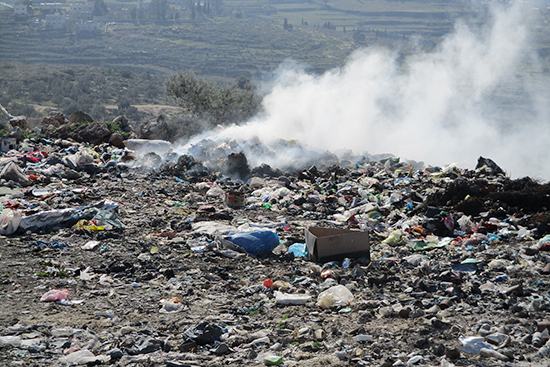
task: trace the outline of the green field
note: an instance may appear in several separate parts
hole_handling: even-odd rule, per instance
[[[350,0],[332,2],[313,1],[307,2],[226,1],[222,13],[214,15],[201,14],[192,19],[189,10],[184,6],[171,6],[165,21],[131,20],[131,9],[135,2],[107,2],[109,10],[105,22],[114,23],[103,27],[94,36],[68,31],[48,31],[39,23],[28,20],[14,21],[6,10],[0,14],[0,61],[42,62],[51,64],[82,65],[123,68],[168,74],[176,70],[193,70],[203,75],[232,78],[242,75],[260,79],[264,73],[271,71],[288,57],[311,66],[312,71],[321,72],[342,64],[353,50],[366,44],[382,44],[391,46],[412,36],[421,37],[431,42],[450,30],[455,19],[460,16],[471,18],[474,14],[468,9],[459,5],[424,2],[401,2]],[[365,34],[364,42],[355,42],[353,35],[358,30]],[[284,29],[285,18],[290,26]]]
[[[357,49],[372,46],[382,46],[396,51],[402,61],[412,54],[431,51],[458,21],[468,24],[474,32],[490,15],[485,5],[472,6],[459,1],[314,0],[308,1],[234,1],[212,0],[221,4],[216,12],[206,13],[206,0],[201,0],[196,13],[189,8],[189,1],[180,1],[167,6],[164,19],[155,18],[150,11],[137,11],[137,2],[106,1],[109,12],[102,19],[102,27],[94,33],[77,32],[74,22],[69,21],[64,30],[46,30],[43,16],[38,10],[34,16],[17,20],[6,6],[0,9],[0,101],[14,112],[40,116],[45,110],[35,111],[31,106],[36,105],[70,111],[76,108],[93,111],[99,116],[108,116],[103,105],[126,105],[171,103],[163,93],[163,79],[177,71],[192,71],[209,80],[231,83],[242,75],[253,81],[263,81],[287,59],[303,64],[309,72],[320,73],[344,65],[349,55]],[[547,66],[550,53],[549,11],[547,7],[537,8],[530,4],[525,4],[533,14],[533,22],[528,25],[531,36],[537,41],[535,46]],[[120,75],[123,70],[132,71],[131,78]],[[66,68],[73,74],[63,73]]]

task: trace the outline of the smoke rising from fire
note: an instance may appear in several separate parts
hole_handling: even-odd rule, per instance
[[[264,113],[243,125],[230,127],[216,133],[220,138],[259,139],[267,145],[282,139],[299,141],[303,145],[334,152],[351,149],[356,154],[367,152],[371,154],[388,153],[434,165],[456,164],[460,167],[473,169],[479,156],[490,157],[513,177],[530,177],[550,179],[549,119],[550,79],[539,62],[528,26],[536,20],[537,12],[527,4],[519,4],[506,9],[494,10],[487,24],[475,31],[464,24],[456,24],[455,28],[433,51],[414,54],[399,62],[398,52],[377,48],[365,48],[354,53],[344,67],[331,70],[322,75],[309,74],[302,69],[281,67],[269,92],[263,99]],[[282,157],[261,157],[245,152],[253,164],[260,164],[262,159],[275,167],[289,162]]]

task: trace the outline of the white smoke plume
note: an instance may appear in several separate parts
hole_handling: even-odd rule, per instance
[[[373,154],[386,153],[435,165],[454,163],[459,167],[473,169],[479,156],[490,157],[513,177],[527,176],[550,180],[550,133],[549,122],[550,80],[539,62],[528,26],[537,12],[529,4],[517,4],[506,9],[494,10],[488,24],[474,31],[463,24],[457,24],[453,32],[445,37],[434,51],[410,56],[405,62],[399,63],[396,52],[377,48],[366,48],[354,53],[344,67],[332,70],[322,75],[312,75],[298,68],[280,70],[271,90],[264,98],[264,113],[243,125],[230,127],[215,133],[224,138],[251,139],[258,138],[265,144],[276,143],[279,139],[296,140],[305,145],[334,152],[348,148],[358,155],[367,152]],[[265,162],[276,167],[289,163],[282,157],[259,157],[245,153],[254,165]]]

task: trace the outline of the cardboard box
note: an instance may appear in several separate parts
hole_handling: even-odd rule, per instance
[[[225,194],[225,202],[228,207],[233,208],[240,208],[244,207],[245,195],[245,194],[240,192],[234,191],[230,191]]]
[[[305,230],[306,245],[308,249],[310,259],[316,262],[323,262],[335,260],[340,260],[347,257],[360,257],[365,256],[370,259],[370,248],[368,232],[317,227],[311,227]]]

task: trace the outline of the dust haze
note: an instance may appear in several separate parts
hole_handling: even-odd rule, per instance
[[[418,52],[399,62],[398,52],[379,48],[365,48],[354,53],[344,67],[331,70],[322,75],[312,75],[299,66],[281,66],[274,75],[270,88],[263,101],[264,112],[245,124],[207,133],[208,138],[247,140],[258,139],[269,146],[281,148],[280,140],[294,140],[316,152],[328,151],[339,152],[352,150],[354,154],[378,154],[387,153],[433,165],[456,164],[460,167],[474,169],[478,156],[491,157],[512,177],[529,177],[550,180],[548,110],[550,98],[550,80],[535,52],[534,42],[528,28],[537,13],[529,4],[519,4],[508,8],[493,9],[486,24],[474,30],[462,23],[457,23],[454,30],[431,52]],[[277,149],[274,157],[246,154],[254,166],[264,162],[276,167],[288,165],[307,150],[294,148],[291,152]],[[186,142],[188,146],[205,136]]]

